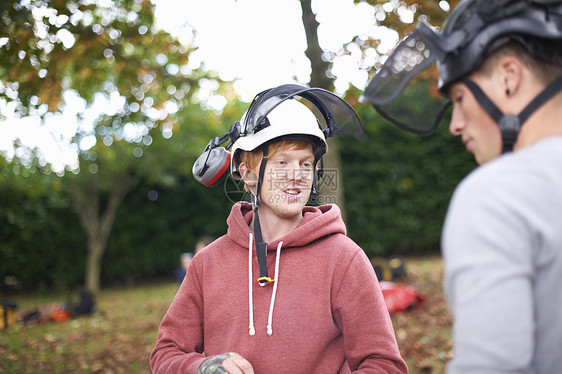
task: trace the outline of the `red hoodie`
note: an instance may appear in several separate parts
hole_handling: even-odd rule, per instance
[[[247,203],[235,203],[227,220],[228,232],[200,252],[193,258],[185,278],[160,326],[156,345],[149,359],[154,373],[197,373],[199,366],[208,357],[228,352],[236,352],[248,360],[256,373],[347,373],[354,371],[365,373],[407,373],[408,369],[400,355],[390,318],[372,266],[362,249],[346,236],[346,230],[338,207],[334,205],[304,208],[302,221],[291,233],[280,239],[268,244],[268,271],[277,281],[261,287],[256,280],[260,275],[256,253],[252,250],[251,267],[248,248],[253,237],[249,224],[252,216],[251,205]]]

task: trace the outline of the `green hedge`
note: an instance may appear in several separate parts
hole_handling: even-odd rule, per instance
[[[82,282],[85,266],[85,236],[74,214],[70,200],[59,188],[58,177],[25,171],[14,175],[13,170],[25,170],[17,165],[8,165],[0,158],[1,173],[0,182],[0,288],[6,288],[14,278],[21,284],[12,286],[28,288],[65,287]]]
[[[417,136],[400,130],[382,120],[372,108],[362,105],[358,110],[365,128],[365,136],[360,140],[344,136],[338,138],[342,161],[341,174],[345,191],[348,234],[370,255],[407,254],[438,250],[441,227],[452,191],[461,179],[475,167],[472,155],[468,154],[459,139],[451,136],[444,125],[433,135]],[[187,174],[172,186],[141,184],[126,197],[119,209],[102,264],[102,283],[142,280],[148,277],[172,277],[182,252],[192,251],[197,240],[204,235],[216,237],[226,232],[226,219],[233,202],[241,196],[233,182],[206,189]],[[70,198],[60,187],[60,178],[39,173],[21,172],[21,167],[8,164],[0,157],[2,171],[0,182],[0,281],[14,275],[25,287],[69,287],[83,282],[86,256],[86,239],[73,210]],[[20,173],[13,174],[14,168],[20,168]],[[7,287],[3,281],[0,287]]]
[[[358,109],[365,129],[364,137],[360,140],[348,137],[339,137],[342,162],[342,171],[345,190],[348,233],[369,255],[379,255],[417,253],[438,250],[441,228],[451,194],[460,180],[476,166],[472,156],[466,152],[461,141],[448,133],[447,126],[440,126],[434,134],[421,136],[405,132],[382,119],[373,108],[364,106]]]
[[[120,281],[148,277],[173,277],[174,270],[179,264],[179,255],[184,252],[193,252],[196,243],[201,236],[217,237],[226,232],[226,219],[232,204],[225,195],[220,185],[215,188],[208,188],[198,183],[191,177],[181,178],[177,185],[167,188],[143,184],[130,194],[119,209],[103,262],[102,273],[104,279]]]

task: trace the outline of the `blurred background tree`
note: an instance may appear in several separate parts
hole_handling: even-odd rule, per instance
[[[187,106],[203,80],[216,80],[206,76],[198,66],[189,66],[189,55],[194,49],[181,43],[167,33],[154,27],[154,5],[146,0],[118,0],[101,3],[86,1],[34,1],[12,0],[2,2],[0,9],[0,30],[2,57],[0,61],[0,73],[2,77],[0,96],[19,116],[36,115],[43,119],[65,110],[71,98],[82,103],[84,108],[107,106],[111,108],[80,129],[73,140],[78,150],[79,168],[64,171],[64,186],[71,196],[74,208],[86,235],[88,258],[84,284],[96,292],[100,283],[101,262],[118,207],[124,198],[142,177],[170,184],[173,180],[165,166],[172,166],[186,172],[187,152],[177,152],[153,158],[147,147],[171,137],[177,124],[176,112],[179,107]],[[76,114],[81,121],[87,122],[84,111]],[[162,164],[160,158],[180,157]],[[87,139],[92,147],[80,148]]]

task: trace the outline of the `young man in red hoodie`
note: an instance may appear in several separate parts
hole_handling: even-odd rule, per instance
[[[362,136],[361,124],[354,110],[338,97],[324,90],[293,85],[285,85],[260,93],[255,99],[241,121],[234,124],[227,134],[233,145],[224,162],[232,155],[230,171],[234,179],[242,179],[252,196],[252,203],[242,202],[235,203],[229,216],[227,234],[213,242],[193,258],[186,277],[160,326],[156,345],[150,357],[153,373],[348,373],[352,372],[407,373],[408,369],[399,352],[390,318],[372,266],[362,249],[346,236],[346,229],[337,205],[306,206],[318,176],[317,163],[327,149],[326,137],[344,133]],[[205,184],[216,183],[214,174],[210,179],[203,175],[217,163],[211,152],[222,139],[211,143],[194,168],[195,177]],[[298,101],[297,97],[307,99],[322,115],[324,130],[310,108]]]

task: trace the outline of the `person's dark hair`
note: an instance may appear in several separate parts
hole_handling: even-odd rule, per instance
[[[498,59],[504,56],[515,56],[526,66],[533,72],[535,73],[541,82],[545,85],[547,85],[562,75],[562,66],[551,63],[541,59],[536,58],[529,53],[527,49],[517,42],[512,41],[491,54],[483,63],[481,67],[477,70],[485,74],[490,74],[493,66]],[[562,54],[562,45],[559,53]]]

